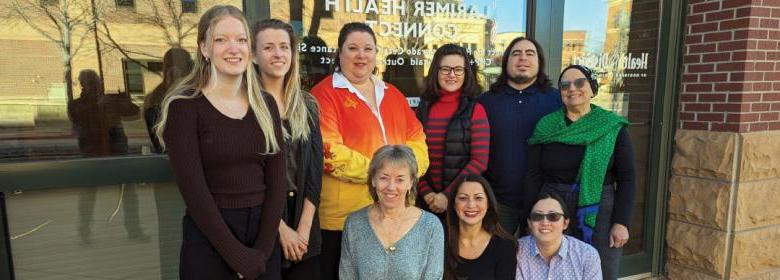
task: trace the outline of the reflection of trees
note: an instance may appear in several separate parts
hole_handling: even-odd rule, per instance
[[[147,66],[136,59],[140,56],[161,59],[161,55],[157,53],[150,53],[131,47],[126,43],[122,43],[112,32],[112,23],[126,21],[130,18],[134,23],[144,25],[152,28],[153,32],[170,48],[182,48],[185,41],[197,35],[198,16],[194,13],[186,13],[182,6],[182,0],[142,0],[135,9],[128,9],[108,7],[104,7],[101,15],[98,29],[100,41],[107,47],[105,52],[116,50],[125,58],[147,69]],[[209,7],[220,3],[216,1],[198,1],[201,7]]]
[[[627,54],[628,36],[630,24],[631,10],[632,2],[625,0],[613,0],[608,2],[607,27],[605,40],[603,50],[604,54],[614,55],[621,57]],[[606,67],[607,74],[602,77],[606,77],[605,83],[608,87],[608,91],[611,95],[610,104],[610,110],[626,114],[623,107],[624,91],[624,80],[623,76],[626,71],[618,62],[617,64]]]
[[[325,11],[324,4],[319,1],[313,1],[313,9],[311,23],[307,33],[308,36],[317,36],[321,22],[322,18],[327,14],[331,14],[333,11]],[[292,4],[297,0],[290,0],[291,4],[291,7],[293,7]]]
[[[328,75],[330,65],[321,63],[323,57],[329,57],[329,53],[308,52],[300,52],[300,58],[301,84],[304,90],[310,90],[315,85]],[[320,38],[316,36],[306,36],[300,39],[307,47],[313,47],[317,49],[327,48],[327,44]]]
[[[424,59],[424,55],[418,54],[409,55],[405,53],[401,55],[406,61],[405,65],[401,66],[387,66],[383,75],[383,79],[399,87],[406,96],[418,96],[424,82],[423,65],[411,66],[409,61],[413,59]],[[399,48],[404,50],[413,49],[423,49],[425,42],[424,36],[408,36],[408,37],[390,41],[391,47]],[[408,8],[406,15],[399,15],[399,22],[407,23],[423,24],[425,19],[421,16],[414,16],[410,8]],[[414,0],[404,0],[406,7],[414,7]],[[391,54],[386,58],[392,58]]]
[[[92,27],[90,23],[90,9],[82,2],[63,0],[57,1],[31,0],[10,0],[0,7],[7,13],[2,17],[6,19],[17,18],[48,40],[56,44],[60,51],[64,69],[64,78],[68,102],[73,100],[72,60],[81,48]]]

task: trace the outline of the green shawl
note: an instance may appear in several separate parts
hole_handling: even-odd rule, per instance
[[[577,215],[580,227],[587,225],[588,229],[583,229],[583,236],[588,243],[596,223],[596,218],[601,197],[603,183],[610,159],[613,153],[616,139],[621,128],[629,124],[626,119],[595,105],[591,105],[591,111],[567,127],[565,120],[565,108],[553,112],[540,119],[535,128],[533,135],[527,142],[531,145],[553,143],[557,143],[586,146],[585,153],[578,174],[579,185],[580,189],[577,207]]]

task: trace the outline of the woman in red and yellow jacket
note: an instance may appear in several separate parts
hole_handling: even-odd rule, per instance
[[[324,147],[324,171],[319,212],[322,231],[323,245],[321,255],[322,279],[337,279],[340,254],[341,236],[345,220],[348,214],[369,205],[373,202],[368,190],[367,175],[370,158],[377,149],[388,144],[405,144],[412,148],[418,163],[418,174],[422,175],[428,167],[429,163],[423,128],[408,105],[404,95],[395,87],[382,81],[372,74],[376,64],[377,45],[375,35],[369,26],[362,23],[348,23],[341,29],[338,40],[338,50],[335,61],[335,72],[312,88],[312,92],[319,103],[321,111],[320,122]]]

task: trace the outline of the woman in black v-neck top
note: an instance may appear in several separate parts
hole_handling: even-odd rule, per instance
[[[494,235],[491,238],[487,246],[481,255],[475,259],[467,259],[460,257],[461,262],[457,268],[458,279],[514,279],[516,270],[516,254],[515,243],[511,240],[501,238]]]
[[[495,207],[496,199],[487,180],[478,175],[465,175],[456,179],[454,183],[454,189],[450,194],[446,220],[447,228],[445,244],[445,270],[444,279],[514,279],[516,270],[516,256],[517,246],[513,237],[505,232],[498,223],[498,215]]]
[[[271,96],[261,91],[250,63],[249,32],[243,12],[234,6],[218,5],[206,11],[199,19],[197,41],[198,47],[193,72],[181,81],[163,100],[161,117],[156,132],[168,154],[172,171],[187,209],[182,225],[183,233],[179,264],[179,279],[281,279],[281,255],[276,242],[285,200],[286,169],[285,164],[285,148],[279,113]]]

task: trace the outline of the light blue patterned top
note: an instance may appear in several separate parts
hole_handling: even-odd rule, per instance
[[[552,257],[549,265],[545,263],[543,256],[540,253],[535,241],[534,237],[529,235],[518,240],[517,264],[516,279],[532,280],[543,279],[568,280],[581,280],[602,279],[602,274],[599,255],[596,249],[590,245],[567,235],[563,236],[561,247],[556,255]]]
[[[395,251],[385,250],[378,238],[370,226],[368,212],[370,206],[349,214],[344,227],[339,270],[339,278],[343,280],[358,279],[388,279],[411,280],[415,279],[434,280],[441,279],[443,275],[444,255],[444,235],[443,228],[440,222],[434,215],[424,211],[416,224],[394,245]]]

